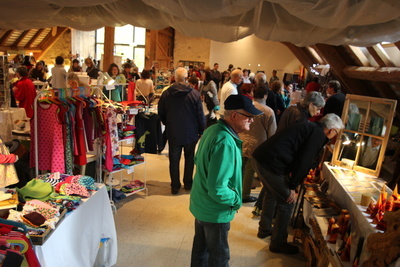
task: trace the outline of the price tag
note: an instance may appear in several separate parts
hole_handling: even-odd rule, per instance
[[[105,85],[106,90],[114,90],[115,89],[115,85]]]
[[[131,166],[127,171],[128,174],[132,174],[134,171],[134,166]]]
[[[129,144],[133,144],[133,139],[135,138],[128,138],[130,139],[126,139],[126,143]]]
[[[129,110],[129,112],[131,115],[135,115],[138,114],[138,109],[135,109],[133,108]]]

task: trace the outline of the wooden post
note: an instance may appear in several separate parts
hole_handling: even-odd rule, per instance
[[[113,27],[106,26],[105,28],[104,41],[104,53],[102,65],[102,71],[107,71],[108,67],[114,60],[114,44],[115,28]]]

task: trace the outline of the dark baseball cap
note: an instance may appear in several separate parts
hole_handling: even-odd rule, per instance
[[[262,114],[263,112],[254,107],[253,101],[248,97],[243,95],[231,95],[225,100],[224,104],[225,110],[235,110],[242,109],[254,116]]]

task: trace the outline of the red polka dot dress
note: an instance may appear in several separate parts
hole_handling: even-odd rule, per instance
[[[56,172],[65,173],[64,147],[62,125],[59,121],[57,113],[59,108],[56,104],[38,104],[37,114],[38,118],[37,122],[38,134],[38,160],[39,170],[48,170],[52,172]],[[32,149],[31,158],[31,167],[35,167],[35,155],[34,128],[32,127],[31,136],[32,144],[31,142]],[[30,126],[33,126],[32,122]]]

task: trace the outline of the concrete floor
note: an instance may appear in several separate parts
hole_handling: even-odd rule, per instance
[[[189,193],[182,189],[178,195],[171,195],[168,167],[169,162],[166,152],[161,155],[146,154],[146,163],[135,167],[134,179],[142,179],[146,175],[147,179],[148,197],[143,193],[139,193],[131,197],[132,201],[126,203],[115,213],[115,220],[118,238],[118,267],[133,266],[165,267],[190,266],[191,247],[194,234],[194,218],[189,211]],[[302,253],[292,256],[271,253],[268,249],[270,237],[263,240],[256,237],[259,219],[251,214],[253,203],[245,203],[231,223],[231,229],[229,233],[229,240],[231,256],[230,266],[244,267],[267,266],[305,266],[305,259]],[[256,188],[251,194],[258,196],[260,188]],[[122,177],[129,177],[125,173]],[[181,171],[184,165],[181,164]]]

